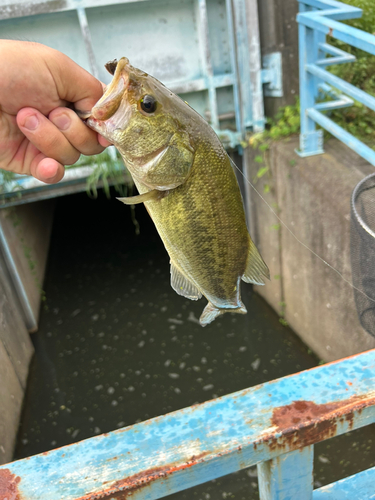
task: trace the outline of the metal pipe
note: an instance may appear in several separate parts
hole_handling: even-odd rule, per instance
[[[88,55],[90,67],[92,73],[95,78],[99,78],[99,74],[98,67],[94,53],[91,36],[85,9],[82,6],[76,9],[81,29],[82,35],[84,40],[86,51]]]
[[[23,312],[26,326],[28,330],[32,332],[37,330],[38,324],[22,281],[15,262],[10,248],[3,229],[1,221],[0,222],[0,250],[3,254],[6,265],[8,269],[9,273]]]
[[[327,130],[350,148],[356,152],[370,163],[375,166],[375,152],[369,147],[363,143],[323,114],[314,108],[307,109],[308,116],[322,127]]]

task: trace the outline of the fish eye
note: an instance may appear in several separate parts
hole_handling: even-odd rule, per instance
[[[149,114],[154,113],[157,107],[157,102],[155,98],[151,95],[146,95],[141,98],[140,102],[140,106],[141,108],[144,112]]]

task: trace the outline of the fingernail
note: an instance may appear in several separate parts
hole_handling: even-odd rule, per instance
[[[37,117],[38,116],[33,115],[26,117],[24,124],[24,128],[28,129],[29,130],[34,130],[38,127],[39,121]]]
[[[70,118],[65,114],[63,114],[53,118],[52,122],[61,130],[65,130],[70,127],[71,122]]]

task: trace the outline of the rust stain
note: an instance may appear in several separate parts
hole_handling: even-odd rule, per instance
[[[369,398],[365,396],[353,396],[347,400],[338,402],[333,402],[325,404],[319,404],[309,401],[296,401],[288,405],[280,407],[274,409],[271,421],[272,426],[277,428],[273,432],[265,436],[253,445],[255,449],[262,444],[267,445],[272,452],[279,449],[292,450],[307,446],[334,436],[337,434],[337,429],[338,423],[348,422],[349,431],[353,428],[355,413],[360,414],[365,407],[375,404],[375,398]],[[280,438],[275,438],[275,433],[281,433]]]
[[[181,470],[185,470],[193,466],[202,461],[205,456],[209,454],[209,452],[205,452],[198,455],[193,455],[189,460],[182,464],[177,465],[170,464],[160,467],[151,468],[121,480],[119,480],[113,483],[110,488],[96,492],[90,493],[76,500],[96,500],[109,498],[119,500],[125,500],[135,492],[136,490],[147,487],[154,481],[162,478],[166,478],[171,474]]]
[[[333,36],[333,29],[331,28],[329,28],[328,36]]]
[[[21,480],[21,478],[12,473],[9,469],[0,469],[0,500],[22,500],[21,496],[18,489],[18,485]]]

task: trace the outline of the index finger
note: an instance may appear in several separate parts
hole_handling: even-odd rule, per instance
[[[60,98],[69,102],[74,103],[76,109],[84,113],[89,112],[96,103],[103,95],[103,84],[87,71],[81,67],[66,55],[54,50],[54,57],[48,57],[46,62],[53,76]]]

